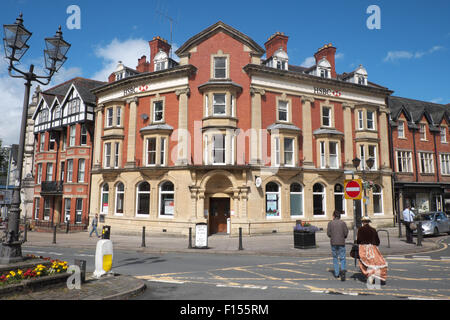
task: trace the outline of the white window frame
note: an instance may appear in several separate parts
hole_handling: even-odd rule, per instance
[[[40,142],[39,151],[41,152],[45,151],[45,133],[41,133],[40,138]]]
[[[114,168],[118,168],[119,167],[120,151],[120,144],[119,142],[115,142],[114,145],[115,145],[114,152]]]
[[[325,146],[325,141],[320,141],[319,143],[320,161],[320,168],[324,169],[325,167],[326,169],[327,162]]]
[[[266,219],[281,219],[281,214],[282,210],[281,205],[281,185],[274,181],[267,183],[264,190],[265,192],[265,200],[264,207]],[[268,216],[267,213],[267,207],[268,197],[269,195],[276,196],[277,202],[277,215],[275,216]],[[275,183],[278,187],[278,191],[277,192],[273,191],[266,191],[267,189],[267,185],[271,183]],[[272,201],[274,200],[269,200]]]
[[[324,191],[320,192],[315,192],[313,191],[313,205],[314,203],[314,196],[319,196],[319,194],[322,198],[322,206],[323,214],[314,214],[314,210],[313,211],[313,217],[326,217],[327,213],[326,200],[326,190],[325,186],[321,183],[316,183],[321,185],[323,189],[322,190]],[[314,187],[315,183],[313,186],[313,190],[314,190]],[[314,209],[314,207],[312,208]]]
[[[104,144],[104,168],[108,168],[107,169],[111,168],[111,152],[112,146],[111,142],[108,142]]]
[[[161,183],[159,187],[159,197],[158,216],[160,218],[166,218],[173,219],[175,214],[175,188],[174,184],[170,181],[165,181]],[[162,206],[163,195],[172,195],[172,200],[174,204],[173,209],[173,213],[171,214],[161,214]],[[163,191],[162,188],[166,183],[168,183],[172,184],[173,188],[173,191]]]
[[[290,196],[289,200],[291,205],[292,200],[292,198],[291,200],[292,195],[299,195],[301,199],[302,205],[301,207],[302,213],[301,215],[295,214],[293,216],[292,211],[292,206],[290,205],[290,211],[289,213],[291,218],[295,219],[306,216],[305,215],[304,206],[304,189],[303,185],[297,182],[293,182],[295,183],[291,183],[289,187],[290,187]],[[295,191],[291,191],[291,187],[293,184],[297,184],[300,185],[301,189],[301,191],[299,192]]]
[[[446,134],[447,128],[443,126],[440,126],[440,136],[441,140],[440,138],[441,143],[447,143],[447,136]]]
[[[160,123],[164,122],[164,104],[163,100],[156,100],[158,101],[153,101],[153,119],[152,119],[154,123]],[[160,119],[157,119],[157,113],[160,117]],[[157,106],[160,106],[161,108],[157,110]]]
[[[328,106],[323,106],[322,109],[322,126],[327,127],[332,127],[332,120],[331,116],[332,112],[332,108]],[[328,110],[328,115],[326,116],[324,111],[327,110]],[[327,119],[328,123],[329,124],[325,124],[325,119]]]
[[[108,183],[104,183],[101,187],[100,208],[100,214],[107,215],[109,211],[109,187]],[[106,204],[107,204],[105,208],[104,204],[106,203],[103,201],[106,194],[106,200],[107,200]],[[108,189],[106,190],[105,191],[105,186]],[[106,208],[106,211],[105,209]]]
[[[283,140],[284,144],[284,166],[291,167],[295,166],[295,139],[293,138],[286,138],[286,136]],[[286,146],[286,142],[287,142],[290,141],[291,143],[291,150],[287,150]],[[290,163],[287,162],[287,154],[291,154],[291,159]]]
[[[82,217],[83,203],[83,199],[81,198],[76,198],[75,205],[75,223],[77,224],[81,224],[82,222]],[[81,208],[79,208],[78,204],[81,203]],[[78,218],[79,216],[79,220]]]
[[[118,182],[115,188],[115,202],[114,215],[119,216],[123,216],[124,212],[124,201],[125,187],[123,183],[122,182]],[[118,208],[119,196],[121,196],[122,208],[122,212],[118,212]],[[123,186],[123,190],[119,190],[119,186],[121,185]]]
[[[280,143],[280,139],[279,137],[275,137],[274,140],[274,165],[276,166],[280,166],[281,162],[281,156]]]
[[[71,198],[64,198],[64,212],[65,222],[70,221],[71,209]]]
[[[410,151],[402,151],[398,150],[397,152],[396,150],[396,158],[397,172],[406,173],[411,173],[413,172],[412,163],[412,152]],[[401,162],[402,170],[400,170],[399,164],[399,160]],[[405,171],[405,166],[407,167]]]
[[[34,197],[35,205],[34,212],[34,216],[35,220],[38,220],[39,219],[40,203],[40,199],[41,198],[37,197],[35,199]]]
[[[162,166],[166,166],[166,154],[167,144],[167,140],[165,137],[161,137],[160,140],[160,165]]]
[[[213,96],[212,116],[226,116],[227,114],[226,105],[227,107],[227,95],[224,93],[214,93]],[[219,95],[224,97],[224,102],[219,104],[216,100],[216,96],[220,96]],[[216,112],[216,107],[218,107],[222,108],[223,105],[223,113]]]
[[[366,113],[366,125],[368,130],[376,130],[375,119],[375,112],[370,110],[367,110]],[[371,119],[369,118],[369,114],[371,114]],[[369,125],[370,124],[372,125]]]
[[[157,157],[157,138],[155,137],[148,137],[150,138],[146,138],[146,166],[154,166],[156,165]],[[150,140],[154,140],[154,150],[149,150],[149,142]],[[151,160],[150,153],[154,155],[154,162],[152,163],[150,163],[150,158]]]
[[[399,121],[398,128],[397,127],[398,138],[404,139],[405,137],[405,122],[403,121]]]
[[[329,144],[329,168],[334,169],[339,169],[340,165],[339,164],[339,146],[338,142],[330,141]],[[334,145],[335,147],[335,152],[337,153],[333,154],[331,152],[331,146]],[[332,166],[333,161],[331,160],[334,159],[335,159],[335,166]]]
[[[112,107],[106,109],[106,127],[109,128],[113,126],[114,112],[114,108]]]
[[[227,69],[228,60],[226,56],[218,56],[213,58],[213,64],[214,62],[213,71],[213,75],[214,79],[227,79]],[[217,68],[216,63],[218,60],[224,60],[224,62],[225,62],[223,67],[218,67]],[[223,69],[224,72],[224,76],[222,77],[218,77],[217,75],[217,71]]]
[[[226,135],[224,134],[213,134],[212,137],[212,164],[215,165],[225,165],[226,163],[226,154],[227,150],[226,145]],[[215,155],[216,151],[222,151],[223,153],[223,162],[216,162],[216,160]],[[219,137],[217,136],[221,136],[223,145],[221,147],[216,146],[216,137]]]
[[[419,126],[420,139],[421,141],[425,141],[427,140],[426,129],[426,124],[424,123],[420,123]]]
[[[368,145],[368,159],[371,158],[374,160],[374,163],[370,171],[374,171],[378,170],[378,163],[377,150],[377,146],[375,145]],[[373,148],[373,155],[371,155],[371,148]]]
[[[136,217],[144,217],[149,218],[151,213],[151,185],[149,191],[139,191],[139,186],[146,181],[141,181],[136,187],[136,206],[135,213]],[[140,214],[138,213],[139,201],[139,195],[141,194],[148,194],[149,202],[148,214]],[[147,183],[150,185],[148,182]]]
[[[73,159],[67,159],[67,182],[73,182]]]
[[[53,163],[47,163],[46,168],[46,181],[53,181]]]
[[[85,182],[85,166],[86,162],[85,159],[79,159],[78,162],[78,182],[83,183]]]
[[[76,142],[76,125],[71,125],[69,131],[69,145],[70,147],[75,146]]]
[[[359,110],[357,111],[358,117],[358,128],[359,130],[363,130],[364,128],[364,112],[363,110]]]
[[[289,122],[289,102],[285,100],[278,100],[278,121],[285,122]],[[285,115],[285,119],[281,119],[281,114],[283,114]]]
[[[420,172],[426,174],[433,174],[435,173],[434,166],[434,157],[432,152],[419,152],[419,154]]]
[[[116,126],[119,126],[120,128],[121,124],[122,112],[120,111],[122,111],[120,106],[117,106],[116,109]]]
[[[373,190],[375,189],[372,189],[372,198],[373,207],[374,215],[384,215],[384,211],[383,194],[383,188],[379,185],[378,184],[376,185],[380,188],[380,192],[374,192]],[[375,212],[375,203],[374,196],[376,196],[376,195],[380,197],[380,207],[382,211],[383,212]]]
[[[342,200],[341,198],[342,203],[342,207],[344,214],[341,213],[341,216],[345,216],[347,215],[346,208],[346,201],[345,196],[344,187],[342,184],[338,183],[342,188],[342,192],[337,192],[335,191],[336,185],[333,186],[334,202],[334,206],[336,202],[336,200],[335,196],[342,196]],[[336,211],[336,207],[335,205],[335,209]]]
[[[440,162],[441,174],[444,175],[450,175],[450,153],[441,153],[440,156]]]

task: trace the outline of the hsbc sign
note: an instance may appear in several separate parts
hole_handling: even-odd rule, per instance
[[[314,94],[322,95],[326,96],[339,97],[342,95],[342,92],[338,90],[336,90],[329,88],[324,88],[314,87]]]

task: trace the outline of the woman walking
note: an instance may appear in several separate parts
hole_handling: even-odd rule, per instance
[[[360,269],[363,274],[368,280],[369,284],[374,284],[376,278],[382,281],[386,281],[387,275],[387,267],[388,265],[378,248],[380,241],[376,230],[368,224],[371,222],[370,218],[365,216],[361,220],[363,225],[358,229],[357,238],[357,243],[359,246],[359,261],[358,261]]]

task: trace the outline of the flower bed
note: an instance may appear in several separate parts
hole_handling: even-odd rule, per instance
[[[56,259],[53,260],[49,258],[38,257],[34,256],[28,256],[31,258],[39,258],[51,262],[51,265],[37,264],[36,266],[24,269],[19,268],[7,271],[0,275],[0,288],[4,286],[15,284],[19,283],[25,280],[30,280],[53,275],[64,273],[66,272],[68,267],[67,262]]]

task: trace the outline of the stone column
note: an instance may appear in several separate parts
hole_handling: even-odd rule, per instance
[[[93,165],[93,169],[99,169],[101,166],[101,158],[102,142],[101,133],[102,135],[103,121],[103,109],[104,105],[100,104],[94,109],[96,116],[95,123],[94,144]]]
[[[311,111],[312,103],[314,102],[314,98],[309,96],[302,96],[302,123],[303,145],[303,154],[304,156],[303,167],[308,168],[314,168],[313,155],[312,130]]]
[[[251,120],[250,153],[250,164],[262,164],[262,149],[261,142],[262,144],[261,132],[262,128],[261,105],[261,96],[266,94],[264,90],[252,87],[250,88],[251,98]]]
[[[378,111],[380,112],[379,123],[378,131],[380,135],[380,143],[379,147],[380,161],[380,170],[386,169],[386,170],[390,169],[389,148],[388,125],[388,119],[387,115],[389,112],[388,108],[383,107]]]
[[[187,165],[189,162],[189,143],[188,124],[188,98],[190,94],[190,90],[188,86],[187,88],[178,90],[175,92],[178,97],[179,101],[178,123],[177,148],[177,158],[174,165]]]
[[[136,151],[136,141],[137,119],[137,114],[138,98],[134,97],[126,101],[129,106],[129,118],[128,133],[127,156],[127,161],[124,168],[134,168],[136,165],[135,159]]]
[[[345,152],[344,165],[344,169],[350,170],[354,169],[352,161],[354,157],[353,156],[353,139],[352,134],[353,130],[352,115],[353,106],[344,102],[342,106],[344,111],[344,148]]]

